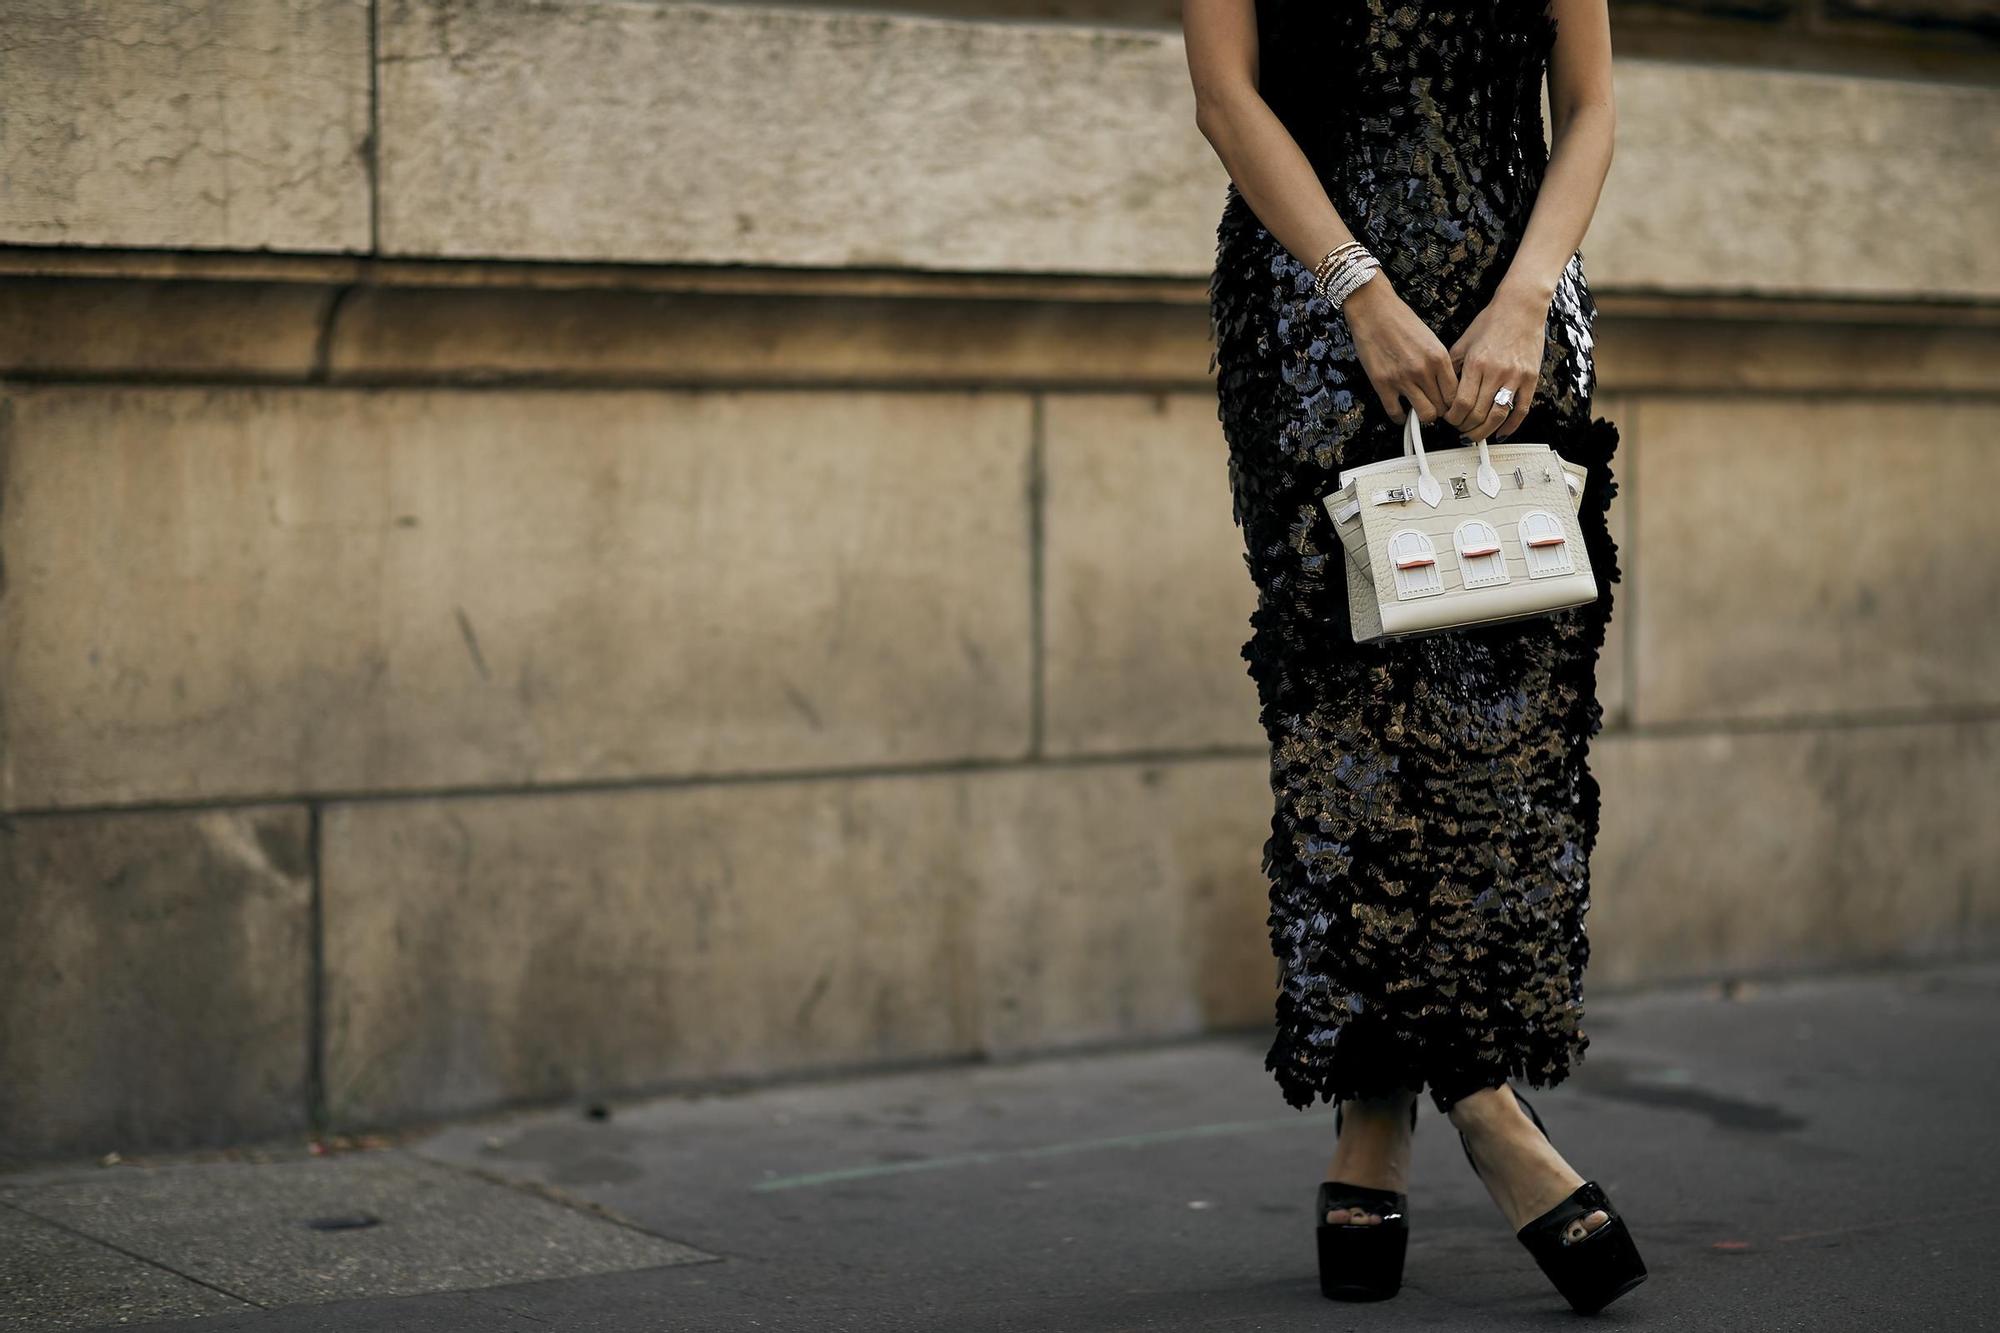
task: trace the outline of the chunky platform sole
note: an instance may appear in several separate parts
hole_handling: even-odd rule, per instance
[[[1627,1226],[1598,1184],[1587,1181],[1559,1204],[1521,1228],[1518,1237],[1556,1288],[1578,1313],[1593,1314],[1645,1280],[1648,1273]],[[1601,1209],[1609,1219],[1580,1240],[1568,1241],[1563,1235],[1572,1223]]]
[[[1603,1188],[1596,1181],[1586,1181],[1563,1200],[1519,1229],[1517,1237],[1560,1293],[1577,1312],[1591,1315],[1642,1283],[1649,1274],[1623,1217],[1617,1212]],[[1566,1240],[1565,1233],[1572,1223],[1601,1209],[1608,1220],[1577,1242]],[[1532,1106],[1516,1092],[1515,1099],[1546,1138],[1549,1132]],[[1462,1133],[1461,1144],[1476,1173],[1479,1168]]]
[[[1316,1191],[1316,1243],[1321,1294],[1329,1299],[1356,1302],[1388,1299],[1399,1292],[1404,1271],[1408,1237],[1407,1197],[1404,1193],[1323,1180]],[[1343,1208],[1364,1211],[1382,1219],[1377,1223],[1334,1224],[1324,1221],[1330,1211]],[[1415,1129],[1417,1109],[1413,1104],[1410,1122]],[[1336,1134],[1343,1118],[1336,1107]]]
[[[1399,1293],[1407,1252],[1408,1226],[1404,1195],[1332,1182],[1323,1182],[1318,1193],[1318,1217],[1324,1218],[1328,1210],[1341,1207],[1360,1208],[1382,1217],[1380,1223],[1332,1224],[1321,1221],[1316,1227],[1320,1290],[1326,1298],[1345,1301],[1369,1301],[1386,1299]]]

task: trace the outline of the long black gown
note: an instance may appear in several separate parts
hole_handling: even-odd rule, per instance
[[[1617,427],[1592,415],[1594,306],[1578,252],[1569,259],[1550,307],[1541,379],[1517,441],[1545,441],[1589,469],[1581,523],[1602,596],[1594,604],[1526,621],[1358,646],[1349,631],[1342,549],[1319,502],[1342,468],[1401,453],[1401,431],[1368,384],[1344,318],[1312,293],[1311,269],[1268,234],[1232,181],[1221,216],[1210,294],[1218,396],[1236,517],[1259,602],[1242,652],[1258,688],[1276,806],[1261,868],[1270,879],[1270,938],[1278,963],[1277,1031],[1266,1062],[1292,1106],[1426,1085],[1440,1110],[1469,1091],[1513,1078],[1544,1087],[1565,1079],[1590,1042],[1581,1024],[1590,859],[1599,824],[1599,788],[1588,767],[1589,740],[1602,728],[1595,673],[1620,573],[1607,523]],[[1531,0],[1258,0],[1261,93],[1299,142],[1348,227],[1379,259],[1402,297],[1448,347],[1492,297],[1520,240],[1547,165],[1540,92],[1556,21]],[[1424,428],[1433,449],[1467,442],[1448,422]]]

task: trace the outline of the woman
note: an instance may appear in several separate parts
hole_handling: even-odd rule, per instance
[[[1617,428],[1592,416],[1594,307],[1578,252],[1611,159],[1614,127],[1607,0],[1329,0],[1185,0],[1184,23],[1200,128],[1230,173],[1211,294],[1218,390],[1235,511],[1259,598],[1243,653],[1259,689],[1276,809],[1262,867],[1271,880],[1271,938],[1281,966],[1276,1038],[1266,1062],[1291,1105],[1337,1104],[1335,1152],[1317,1197],[1322,1287],[1330,1297],[1373,1299],[1398,1289],[1406,1234],[1404,1187],[1418,1096],[1428,1087],[1510,1225],[1575,1308],[1594,1311],[1643,1280],[1645,1269],[1611,1201],[1563,1160],[1509,1080],[1545,1087],[1564,1080],[1590,1040],[1580,1026],[1589,858],[1598,828],[1598,788],[1587,767],[1588,740],[1601,729],[1595,670],[1619,573],[1606,521]],[[1545,442],[1590,470],[1580,519],[1602,595],[1593,603],[1531,620],[1358,645],[1349,631],[1342,549],[1320,502],[1341,469],[1398,454],[1407,411],[1446,448],[1488,436]],[[1540,89],[1547,74],[1552,134],[1544,144]]]

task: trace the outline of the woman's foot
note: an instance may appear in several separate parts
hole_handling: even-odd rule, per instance
[[[1456,1103],[1449,1115],[1455,1127],[1464,1135],[1483,1182],[1515,1231],[1564,1200],[1584,1182],[1559,1153],[1514,1098],[1511,1087],[1505,1085],[1476,1092]],[[1598,1209],[1572,1223],[1565,1235],[1569,1241],[1579,1240],[1610,1220],[1604,1211]]]
[[[1400,1193],[1406,1191],[1411,1151],[1412,1113],[1418,1093],[1408,1090],[1384,1099],[1342,1101],[1337,1143],[1325,1179]],[[1357,1208],[1336,1208],[1328,1210],[1325,1220],[1330,1224],[1381,1224],[1382,1215]]]

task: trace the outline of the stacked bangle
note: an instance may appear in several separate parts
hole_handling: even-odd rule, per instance
[[[1338,310],[1348,296],[1373,277],[1381,268],[1379,261],[1359,241],[1349,241],[1329,251],[1314,269],[1314,287],[1317,294],[1326,299]]]

